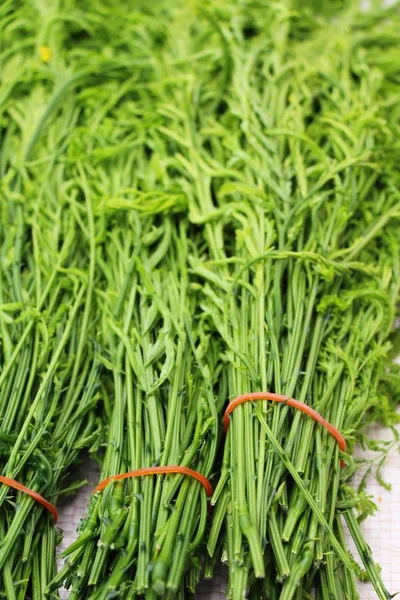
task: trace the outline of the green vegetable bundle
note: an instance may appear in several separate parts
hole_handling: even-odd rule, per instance
[[[94,296],[95,274],[92,204],[86,182],[76,170],[72,173],[65,155],[71,132],[75,130],[80,109],[72,100],[71,90],[76,81],[87,81],[90,76],[82,70],[78,78],[71,77],[61,59],[47,68],[39,56],[39,44],[43,42],[41,25],[50,25],[49,40],[57,39],[60,28],[51,13],[44,16],[24,3],[3,2],[0,8],[2,84],[0,98],[1,139],[0,152],[1,199],[0,208],[0,474],[40,495],[55,508],[61,495],[73,492],[81,483],[66,478],[87,451],[97,451],[102,440],[103,423],[98,409],[100,364],[96,347],[97,315]],[[56,574],[56,546],[61,538],[50,513],[26,492],[16,491],[2,482],[0,493],[0,596],[12,600],[43,600],[47,586]]]
[[[98,283],[99,307],[101,319],[98,341],[106,371],[103,380],[103,393],[110,422],[107,446],[101,472],[101,479],[146,467],[180,465],[209,476],[212,471],[217,447],[218,418],[214,395],[214,381],[218,381],[218,351],[209,350],[208,336],[193,323],[194,305],[188,284],[186,230],[182,227],[175,228],[167,214],[158,224],[151,219],[139,220],[134,212],[116,208],[107,214],[104,239],[98,250],[97,262],[102,277]],[[65,580],[72,588],[71,598],[107,599],[111,593],[120,598],[146,597],[187,598],[184,576],[189,571],[187,585],[192,592],[199,576],[200,566],[195,551],[204,537],[207,520],[207,495],[200,483],[186,476],[170,474],[165,476],[145,476],[112,482],[92,499],[87,517],[81,524],[78,538],[64,554],[69,558],[49,589]]]
[[[395,414],[379,386],[388,364],[389,339],[399,292],[400,218],[399,176],[397,169],[399,121],[397,109],[396,60],[390,61],[391,50],[400,46],[394,32],[400,21],[398,12],[363,15],[351,8],[335,23],[275,6],[269,11],[256,7],[242,16],[232,4],[231,14],[223,14],[224,51],[229,57],[231,83],[225,96],[223,114],[212,120],[196,102],[186,104],[178,90],[173,100],[184,116],[174,122],[174,138],[188,149],[191,159],[186,178],[193,191],[192,214],[203,222],[208,248],[201,244],[192,269],[204,286],[201,306],[225,346],[224,358],[230,399],[252,391],[273,392],[295,398],[316,409],[345,436],[350,454],[360,430],[375,414],[393,423]],[[223,558],[229,565],[228,597],[243,599],[249,586],[254,597],[287,600],[309,597],[314,587],[318,598],[358,598],[354,577],[362,574],[348,552],[343,531],[343,514],[369,577],[379,598],[389,598],[358,523],[374,507],[365,494],[353,492],[347,482],[356,469],[349,455],[342,457],[348,467],[341,469],[338,443],[311,418],[289,408],[263,402],[238,406],[233,412],[225,445],[220,482],[213,498],[216,505],[208,547],[213,556],[224,537]],[[249,35],[239,26],[241,16],[255,25]],[[387,50],[387,62],[376,64],[383,45]],[[189,120],[198,125],[188,136],[186,125]]]
[[[3,198],[0,208],[0,361],[0,473],[40,494],[55,505],[60,494],[73,491],[77,484],[67,485],[63,482],[72,465],[77,462],[82,450],[97,447],[101,424],[95,412],[100,364],[96,358],[93,301],[94,271],[93,254],[90,247],[75,237],[79,227],[70,210],[71,203],[79,188],[78,183],[67,191],[61,185],[63,169],[45,171],[41,186],[32,190],[29,175],[16,167],[3,180]],[[55,548],[59,537],[50,514],[26,493],[16,492],[4,484],[0,491],[1,516],[0,521],[0,596],[16,600],[25,598],[42,599],[45,588],[56,573]],[[91,209],[89,201],[81,217],[90,224]]]

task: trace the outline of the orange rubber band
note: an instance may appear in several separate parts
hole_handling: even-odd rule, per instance
[[[189,468],[182,466],[156,466],[154,467],[146,467],[125,473],[112,476],[109,477],[100,482],[95,489],[95,493],[103,490],[107,485],[113,481],[118,481],[133,477],[143,476],[157,474],[180,474],[193,477],[201,483],[205,489],[209,499],[213,494],[213,489],[210,482],[205,476],[198,472]]]
[[[255,401],[268,400],[280,403],[284,403],[301,411],[311,417],[325,428],[336,440],[340,448],[344,453],[346,450],[346,442],[343,436],[332,424],[327,421],[315,410],[304,403],[286,396],[267,392],[255,392],[253,393],[243,394],[230,402],[224,414],[223,423],[225,433],[227,432],[230,423],[229,414],[239,405],[246,402]]]
[[[10,487],[23,492],[27,494],[37,501],[53,515],[54,523],[55,525],[58,520],[58,512],[57,508],[53,504],[49,502],[42,496],[38,493],[23,485],[17,481],[13,479],[6,477],[0,475],[0,482]]]

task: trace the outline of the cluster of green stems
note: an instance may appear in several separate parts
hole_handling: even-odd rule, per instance
[[[58,598],[61,586],[69,587],[71,600],[143,599],[183,600],[193,595],[202,573],[211,578],[216,562],[228,563],[228,598],[278,600],[352,600],[359,597],[356,578],[369,578],[380,600],[390,598],[359,524],[374,505],[363,491],[354,491],[349,483],[358,467],[350,455],[366,424],[377,418],[391,425],[396,419],[391,393],[399,379],[388,368],[391,330],[396,314],[400,280],[398,137],[400,132],[398,40],[399,6],[385,8],[379,3],[366,13],[354,1],[321,7],[317,1],[271,3],[164,0],[152,6],[90,0],[84,8],[75,0],[46,7],[6,2],[0,9],[4,82],[0,96],[1,151],[0,254],[0,474],[20,481],[54,503],[80,485],[67,480],[73,466],[90,453],[100,461],[102,479],[144,467],[177,465],[193,469],[210,479],[215,489],[210,503],[199,482],[179,474],[138,477],[113,482],[93,495],[75,541],[63,554],[64,564],[57,572],[56,547],[60,537],[45,509],[28,495],[0,487],[0,596],[10,600]],[[314,408],[346,437],[347,453],[341,453],[334,438],[309,417],[288,406],[262,402],[241,404],[232,412],[226,438],[222,430],[223,410],[234,397],[257,390],[286,394]],[[344,522],[355,544],[365,572],[348,551]]]

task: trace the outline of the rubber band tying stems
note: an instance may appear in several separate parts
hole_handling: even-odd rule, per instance
[[[182,466],[155,466],[153,467],[146,467],[135,470],[129,472],[111,476],[106,478],[97,485],[95,489],[95,493],[103,490],[107,485],[113,481],[120,481],[128,478],[159,474],[180,474],[192,477],[194,478],[202,484],[206,491],[207,497],[210,498],[213,494],[213,489],[210,482],[205,476],[198,472],[189,468]]]
[[[50,512],[53,516],[54,524],[56,524],[58,520],[58,512],[57,508],[53,504],[49,502],[42,496],[38,493],[25,486],[14,479],[3,476],[0,475],[0,483],[1,483],[24,493],[30,496],[39,503]]]
[[[267,392],[256,392],[240,395],[229,403],[224,414],[223,423],[225,433],[227,432],[230,422],[229,416],[236,407],[241,404],[246,402],[267,400],[286,404],[299,410],[311,417],[317,422],[321,424],[336,440],[342,453],[346,451],[346,442],[342,434],[330,423],[326,420],[315,410],[304,403],[292,398],[283,395]]]

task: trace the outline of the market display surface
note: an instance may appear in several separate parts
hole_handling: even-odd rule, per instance
[[[5,0],[0,9],[2,79],[0,95],[0,598],[11,600],[57,599],[67,588],[70,600],[147,599],[185,600],[200,593],[203,579],[219,581],[225,564],[226,597],[235,600],[357,600],[366,580],[371,597],[387,600],[396,592],[396,572],[382,571],[368,541],[368,520],[390,491],[387,471],[400,445],[399,416],[398,314],[400,282],[400,4],[371,3],[368,12],[357,2],[226,0],[162,0],[156,3],[95,0],[39,2]],[[63,497],[75,496],[84,484],[75,469],[90,458],[99,464],[75,534],[59,555],[62,530],[57,527]]]

